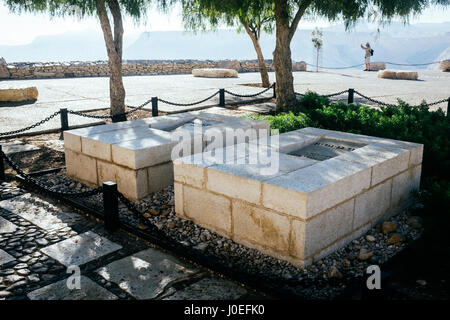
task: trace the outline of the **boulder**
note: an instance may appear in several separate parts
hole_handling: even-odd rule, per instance
[[[27,87],[29,88],[15,89],[0,89],[0,102],[16,102],[29,101],[33,101],[37,100],[38,96],[38,91],[36,87]]]
[[[396,79],[396,72],[391,70],[380,70],[377,75],[379,79],[380,78],[395,79]]]
[[[410,80],[417,80],[418,78],[418,73],[414,71],[404,71],[384,70],[380,70],[377,75],[379,79],[380,78],[393,79]]]
[[[292,71],[306,71],[307,69],[307,67],[306,62],[302,61],[298,62],[293,62],[292,65]]]
[[[417,80],[418,78],[418,74],[417,72],[409,71],[400,71],[396,72],[396,77],[397,79],[408,80]]]
[[[220,78],[238,77],[238,73],[236,70],[232,69],[209,68],[204,68],[202,69],[193,69],[191,74],[195,77]]]
[[[232,69],[237,71],[237,72],[241,71],[241,65],[240,61],[236,60],[222,60],[218,62],[216,67],[218,68],[225,69]]]
[[[7,66],[6,62],[4,58],[0,57],[0,79],[6,79],[10,78],[10,73],[7,67]]]
[[[370,65],[370,70],[373,71],[385,70],[386,68],[386,63],[384,62],[371,62]]]
[[[444,60],[440,62],[439,69],[442,71],[446,72],[450,72],[450,59],[446,59],[448,60]]]

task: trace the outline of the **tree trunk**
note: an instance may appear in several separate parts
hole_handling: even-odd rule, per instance
[[[126,121],[126,116],[122,114],[125,112],[125,91],[122,78],[122,58],[123,36],[123,29],[122,18],[119,4],[117,0],[111,0],[107,2],[114,22],[114,35],[113,35],[105,4],[105,0],[97,0],[97,12],[101,25],[107,50],[110,73],[110,113],[113,117],[113,122]]]
[[[275,0],[276,37],[276,45],[274,53],[274,62],[276,81],[276,85],[277,99],[276,104],[277,111],[285,112],[286,111],[293,107],[296,101],[293,84],[292,65],[290,45],[291,38],[290,33],[289,16],[287,0]]]
[[[246,31],[250,37],[252,41],[254,47],[257,54],[259,69],[261,77],[262,85],[264,87],[269,87],[270,85],[269,77],[265,61],[259,42],[259,37],[255,36],[255,35],[250,29],[248,25],[249,24],[243,23]]]

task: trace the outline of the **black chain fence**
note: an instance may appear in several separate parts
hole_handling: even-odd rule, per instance
[[[19,134],[37,127],[49,121],[59,115],[61,115],[61,118],[66,117],[65,121],[60,122],[68,124],[67,114],[70,114],[83,117],[103,120],[108,119],[115,120],[142,109],[150,103],[152,103],[152,116],[158,116],[158,101],[170,105],[184,107],[188,107],[200,104],[209,100],[218,95],[220,95],[220,99],[219,106],[225,106],[225,93],[241,98],[253,98],[263,94],[273,88],[274,92],[273,98],[275,95],[275,82],[272,85],[254,94],[239,94],[222,88],[206,98],[195,102],[187,103],[177,103],[155,97],[146,101],[142,104],[136,107],[129,107],[133,109],[117,115],[93,115],[88,113],[88,111],[78,111],[63,109],[54,113],[42,120],[34,124],[21,129],[0,133],[0,137],[5,137]],[[353,94],[360,96],[362,98],[381,106],[397,106],[394,104],[385,102],[372,98],[353,89],[347,89],[334,93],[322,95],[329,98],[348,94],[348,103],[353,103]],[[421,104],[419,105],[431,107],[443,103],[448,102],[447,110],[450,108],[450,98],[445,98],[434,102]],[[296,95],[301,97],[306,95],[295,91]],[[69,127],[62,127],[61,131],[67,130]]]
[[[225,90],[225,92],[233,96],[237,97],[246,98],[250,98],[255,97],[264,93],[275,87],[275,83],[273,83],[273,84],[266,88],[261,91],[254,94],[240,94],[232,92],[228,90]]]
[[[88,191],[80,192],[62,192],[54,189],[42,183],[38,180],[27,174],[7,155],[0,149],[0,162],[4,159],[9,166],[20,176],[25,180],[25,182],[31,185],[44,192],[61,197],[62,196],[73,198],[78,198],[89,197],[103,192],[103,187],[99,187]]]
[[[207,101],[211,99],[220,93],[220,89],[213,94],[206,98],[199,101],[188,103],[178,103],[172,102],[159,98],[157,99],[161,102],[165,103],[169,105],[178,106],[192,106],[200,104]]]

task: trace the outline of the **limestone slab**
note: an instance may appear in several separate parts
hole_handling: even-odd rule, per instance
[[[221,196],[202,190],[190,187],[191,186],[183,186],[183,195],[184,203],[183,207],[185,216],[197,223],[205,226],[213,230],[221,233],[230,234],[231,230],[231,201],[225,197]],[[212,211],[215,214],[211,214]]]
[[[356,197],[355,202],[355,210],[354,215],[353,228],[356,229],[373,220],[387,212],[391,205],[391,201],[392,179],[391,179],[375,187]]]
[[[246,240],[258,244],[264,244],[273,250],[288,253],[289,242],[290,224],[288,217],[261,208],[255,207],[244,202],[236,200],[233,200],[232,205],[233,229],[233,238],[239,242],[238,240]]]
[[[223,78],[238,77],[238,73],[236,70],[232,69],[209,68],[203,68],[201,69],[193,69],[191,74],[195,77],[218,78]]]
[[[96,159],[88,156],[81,153],[75,152],[69,149],[65,149],[65,160],[67,175],[72,178],[77,178],[77,180],[81,180],[82,182],[95,185],[98,183],[97,176],[97,164]]]
[[[171,159],[171,153],[172,149],[178,142],[172,140],[172,135],[167,132],[153,129],[152,134],[140,139],[123,141],[112,144],[112,161],[117,164],[125,166],[134,169],[139,169],[170,161]]]
[[[150,248],[127,257],[113,262],[97,270],[97,273],[107,280],[115,283],[123,290],[138,299],[151,299],[156,297],[163,292],[167,285],[175,280],[186,277],[199,271],[198,269],[170,255],[155,249]]]
[[[82,153],[95,158],[104,160],[111,161],[111,145],[118,142],[140,139],[144,139],[147,137],[152,137],[156,131],[144,126],[138,126],[138,127],[118,129],[117,130],[98,133],[90,134],[85,137],[81,137],[81,143]]]
[[[6,252],[4,250],[0,249],[0,266],[1,266],[10,262],[14,261],[15,259],[14,257],[10,255]]]
[[[413,196],[412,192],[418,191],[420,187],[421,169],[421,164],[393,178],[392,191],[392,206],[402,206],[410,200]]]
[[[11,233],[17,230],[18,227],[13,223],[7,220],[2,217],[0,217],[0,234],[3,233]]]
[[[80,278],[80,289],[69,289],[67,282],[69,280],[64,279],[33,291],[27,294],[27,297],[31,300],[116,300],[118,297],[106,289],[102,287],[87,277],[82,275]]]
[[[0,201],[0,207],[10,211],[27,220],[39,227],[45,230],[49,231],[61,229],[72,225],[78,222],[82,217],[76,213],[72,212],[66,212],[44,200],[40,200],[36,203],[34,197],[30,194],[23,195],[6,200]]]
[[[6,154],[11,154],[15,153],[31,151],[40,150],[40,148],[36,146],[29,144],[24,144],[23,142],[19,141],[15,141],[11,142],[1,143],[2,147],[2,151]]]
[[[370,166],[358,163],[344,161],[334,158],[316,164],[263,182],[263,204],[268,207],[273,209],[282,208],[288,210],[287,213],[292,214],[301,218],[308,218],[360,193],[363,190],[369,188],[370,184],[371,169]],[[298,199],[308,196],[308,200],[304,211],[300,210],[304,207],[299,205]],[[290,192],[283,195],[283,190],[290,190]]]
[[[163,299],[164,300],[239,300],[247,294],[247,290],[241,286],[233,282],[215,276],[210,278],[204,278],[197,282],[192,284],[185,288],[177,291],[172,295]]]
[[[98,235],[91,231],[89,231],[82,234],[65,240],[44,248],[40,250],[45,254],[58,261],[65,266],[77,265],[81,265],[97,259],[103,256],[118,250],[123,247],[105,238]]]

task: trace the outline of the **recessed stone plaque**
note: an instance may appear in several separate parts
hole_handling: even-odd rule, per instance
[[[287,154],[292,155],[306,157],[314,160],[323,161],[344,154],[344,153],[353,151],[361,147],[365,146],[365,144],[325,138],[321,138],[316,142],[309,145],[293,151]]]

